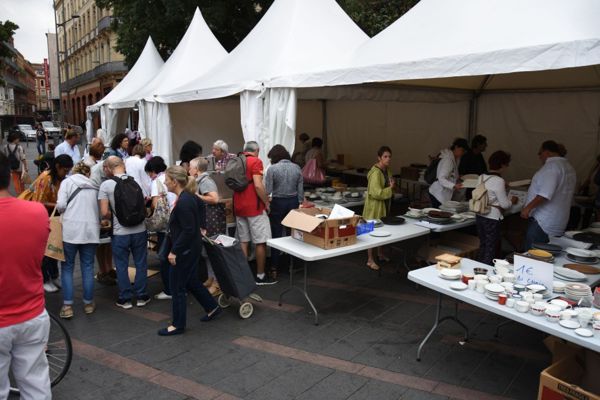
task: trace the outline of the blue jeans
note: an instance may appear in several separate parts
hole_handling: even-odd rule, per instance
[[[115,264],[117,273],[117,280],[119,291],[119,300],[130,301],[133,295],[128,273],[129,257],[130,253],[132,254],[136,270],[135,279],[133,289],[137,298],[139,298],[147,295],[146,289],[147,283],[147,231],[139,233],[126,235],[114,235],[112,238],[113,260]]]
[[[65,258],[65,261],[61,263],[61,278],[63,294],[63,303],[67,305],[73,304],[73,276],[76,254],[79,253],[83,287],[83,303],[88,304],[93,302],[94,278],[94,260],[97,244],[75,244],[63,242]]]
[[[299,204],[297,196],[286,198],[279,198],[277,197],[273,198],[270,204],[270,211],[269,216],[272,238],[277,238],[287,235],[286,228],[280,223],[290,211],[299,207]],[[271,247],[271,265],[275,268],[279,267],[279,263],[280,251]]]
[[[529,218],[529,223],[527,229],[525,240],[525,246],[524,251],[527,251],[532,248],[533,243],[548,243],[549,239],[548,235],[542,229],[534,218]]]
[[[163,284],[163,290],[166,295],[171,295],[170,286],[169,273],[170,275],[170,264],[165,260],[160,259],[160,271],[161,277]],[[160,249],[162,244],[165,239],[166,233],[164,232],[157,232],[157,248]]]
[[[46,153],[46,143],[45,141],[37,140],[37,150],[40,156]]]
[[[200,280],[198,273],[198,266],[200,255],[200,251],[193,251],[185,256],[177,256],[175,266],[170,266],[170,284],[172,299],[172,310],[173,318],[172,325],[178,329],[185,329],[186,325],[187,303],[187,291],[190,291],[207,313],[215,309],[218,305],[207,289]]]

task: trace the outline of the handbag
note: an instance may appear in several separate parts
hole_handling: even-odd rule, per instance
[[[309,160],[306,164],[302,170],[302,174],[304,183],[313,184],[321,184],[325,182],[325,175],[322,169],[318,168],[317,164],[317,160],[313,158],[313,159]]]
[[[55,215],[56,211],[56,207],[55,207],[49,219],[50,231],[44,255],[50,258],[60,261],[65,261],[63,242],[61,217]]]
[[[160,195],[158,201],[154,210],[150,217],[146,218],[145,222],[147,230],[153,232],[162,232],[166,230],[168,226],[170,214],[170,209],[167,198],[166,191],[164,187],[160,181],[157,181],[158,189],[161,194]]]

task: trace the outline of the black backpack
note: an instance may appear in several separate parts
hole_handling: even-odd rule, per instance
[[[425,182],[431,185],[432,184],[437,180],[437,168],[439,164],[440,160],[440,158],[438,154],[436,157],[432,159],[424,174],[424,178]]]
[[[240,192],[244,191],[247,187],[249,183],[246,173],[246,165],[247,163],[246,156],[242,154],[228,161],[224,172],[225,184],[231,189],[236,192]]]
[[[7,148],[6,146],[9,161],[10,169],[13,171],[17,171],[19,170],[21,166],[21,162],[16,155],[16,152],[18,148],[18,145],[15,145],[14,149],[11,151],[9,146],[7,143]]]
[[[111,178],[117,183],[114,190],[114,212],[117,219],[120,224],[125,227],[129,227],[136,226],[144,222],[146,216],[146,212],[144,196],[141,188],[135,180],[131,176],[122,175],[124,176]]]

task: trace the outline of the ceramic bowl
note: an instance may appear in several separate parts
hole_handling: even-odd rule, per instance
[[[521,300],[515,303],[515,308],[518,312],[525,313],[529,310],[529,303],[525,301]]]
[[[536,303],[532,305],[531,306],[531,312],[533,315],[540,316],[544,314],[546,307],[544,304],[540,304]]]

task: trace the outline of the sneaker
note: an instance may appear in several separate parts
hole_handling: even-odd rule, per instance
[[[267,285],[272,285],[278,283],[278,281],[272,280],[271,281],[267,275],[265,275],[262,279],[257,276],[255,276],[255,279],[256,285],[260,286]]]
[[[172,298],[172,296],[167,294],[163,291],[162,291],[154,296],[154,298],[158,300],[167,300]]]
[[[49,293],[53,293],[58,291],[59,289],[54,285],[52,281],[48,281],[43,284],[44,290]]]
[[[70,305],[63,305],[61,309],[59,314],[60,318],[65,319],[71,319],[73,316],[74,315],[72,306]]]
[[[61,289],[61,283],[62,283],[60,278],[55,278],[57,279],[52,279],[52,282],[57,289]]]
[[[132,304],[131,300],[118,299],[115,305],[124,309],[130,309],[133,307]]]
[[[84,305],[84,313],[87,314],[91,314],[95,311],[96,307],[95,303],[93,302]]]
[[[137,307],[142,307],[149,303],[151,299],[148,295],[145,295],[138,298],[136,304]]]

